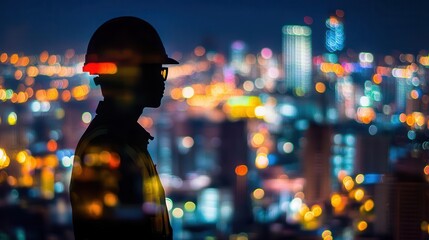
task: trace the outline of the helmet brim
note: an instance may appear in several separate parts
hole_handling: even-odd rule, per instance
[[[179,62],[177,60],[170,58],[167,57],[166,61],[162,64],[179,64]]]

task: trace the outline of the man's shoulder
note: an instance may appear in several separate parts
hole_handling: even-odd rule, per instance
[[[80,139],[76,148],[76,153],[82,153],[98,151],[111,151],[123,148],[125,142],[121,141],[121,137],[117,133],[112,126],[104,125],[89,126]]]

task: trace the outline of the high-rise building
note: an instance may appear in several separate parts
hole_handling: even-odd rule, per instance
[[[231,45],[231,65],[237,73],[248,73],[249,70],[245,63],[245,57],[247,49],[247,48],[246,44],[242,41],[236,40],[238,41],[234,41]]]
[[[312,53],[311,34],[311,30],[308,26],[287,25],[283,27],[283,57],[285,76],[286,91],[291,92],[297,96],[304,96],[311,90],[312,76]]]
[[[332,127],[325,125],[321,125],[311,124],[305,134],[306,139],[306,143],[302,152],[303,160],[302,168],[304,178],[306,179],[304,189],[305,197],[307,202],[312,204],[321,203],[328,198],[331,193],[331,180],[330,176],[331,166],[330,162],[332,138],[333,131]]]
[[[411,76],[407,74],[405,68],[397,68],[392,71],[393,75],[396,79],[396,112],[400,113],[408,111],[406,112],[410,113],[411,111],[410,107],[407,110],[407,106],[410,101],[409,93],[410,93],[413,87],[409,82],[411,78]]]
[[[326,49],[330,52],[335,52],[343,50],[344,46],[345,36],[344,31],[344,27],[341,18],[337,15],[330,16],[326,21],[326,25],[327,29],[326,34]]]

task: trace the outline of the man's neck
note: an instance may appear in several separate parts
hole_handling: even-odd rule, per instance
[[[136,105],[127,104],[123,104],[119,102],[110,100],[108,99],[103,100],[105,101],[100,101],[99,105],[97,109],[97,114],[102,115],[107,115],[112,117],[113,118],[121,119],[127,121],[137,121],[141,114],[142,114],[143,108]]]

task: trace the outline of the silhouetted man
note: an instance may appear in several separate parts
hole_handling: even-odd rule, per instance
[[[96,110],[97,114],[81,138],[76,149],[70,188],[75,239],[172,239],[172,231],[166,206],[164,190],[147,148],[147,143],[154,138],[136,122],[145,107],[158,108],[164,93],[167,70],[162,64],[179,64],[176,60],[167,57],[161,40],[155,29],[144,20],[133,17],[120,17],[108,21],[99,27],[90,40],[87,51],[86,60],[83,70],[99,76],[94,79],[96,84],[100,85],[104,100],[100,102]]]

